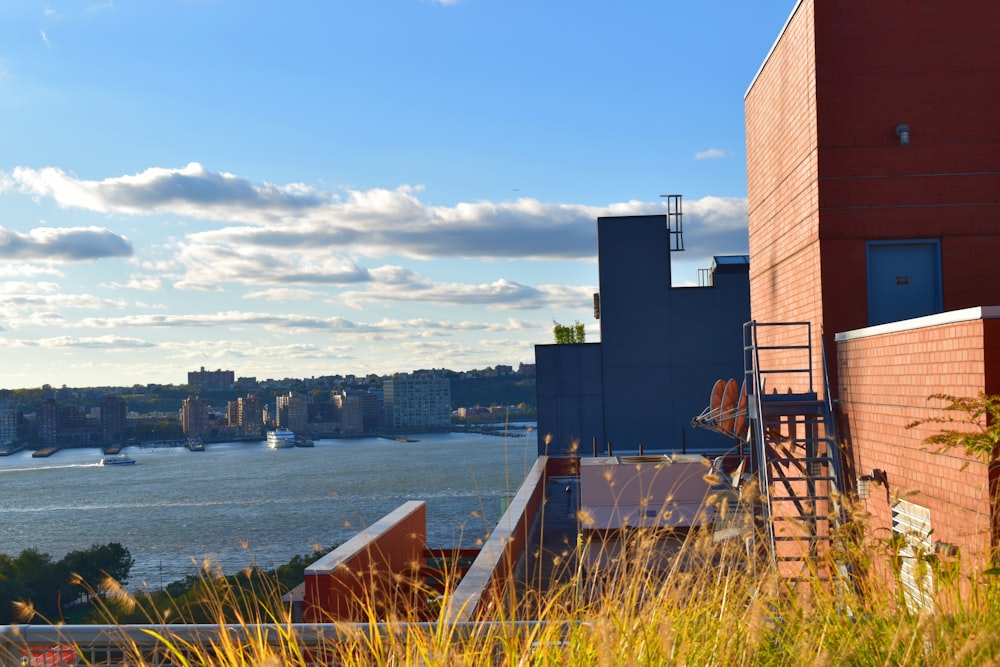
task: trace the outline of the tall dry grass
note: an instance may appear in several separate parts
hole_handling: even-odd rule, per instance
[[[388,610],[374,595],[365,602],[366,617],[362,623],[331,625],[325,640],[303,635],[280,598],[280,591],[255,579],[251,590],[224,581],[214,567],[205,567],[201,610],[210,609],[218,630],[195,639],[153,627],[146,631],[157,647],[122,638],[120,664],[162,665],[482,665],[980,665],[1000,663],[1000,586],[988,572],[963,583],[953,576],[936,577],[942,612],[909,613],[895,586],[866,577],[865,573],[881,564],[890,572],[898,555],[892,541],[865,540],[862,514],[833,538],[835,563],[817,560],[793,581],[778,576],[758,547],[761,542],[750,514],[726,516],[733,504],[719,505],[720,520],[728,520],[730,539],[719,540],[713,527],[682,532],[632,531],[604,559],[599,573],[585,567],[585,550],[602,548],[592,540],[578,542],[560,557],[560,581],[544,592],[511,591],[511,605],[501,605],[474,624],[450,624],[441,612],[428,621],[426,604]],[[105,582],[103,600],[109,618],[142,604],[112,582]],[[148,609],[150,624],[174,623],[184,610]],[[954,563],[928,560],[928,567],[955,572]],[[458,581],[445,581],[445,596],[450,595]],[[427,589],[427,599],[438,594]]]

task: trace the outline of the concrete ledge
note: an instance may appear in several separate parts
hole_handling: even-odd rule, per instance
[[[412,514],[420,510],[426,504],[422,501],[407,501],[400,506],[345,542],[334,550],[305,568],[306,576],[312,575],[331,574],[341,567],[348,563],[357,555],[370,549],[375,542]]]
[[[494,601],[496,594],[501,593],[510,580],[517,562],[527,546],[529,533],[536,515],[540,508],[543,495],[547,456],[540,456],[527,475],[510,504],[473,563],[448,601],[446,619],[450,624],[472,621],[480,610],[479,605],[485,601]]]
[[[940,313],[868,327],[835,334],[835,342],[846,341],[878,335],[903,332],[917,329],[969,321],[984,319],[1000,318],[1000,306],[981,306]]]

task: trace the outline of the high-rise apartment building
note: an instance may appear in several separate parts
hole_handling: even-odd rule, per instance
[[[120,442],[125,439],[127,422],[127,405],[124,399],[118,396],[109,395],[101,406],[100,411],[101,440],[105,442]]]
[[[349,434],[376,433],[381,427],[381,402],[378,395],[373,393],[353,394],[342,393],[333,395],[333,402],[338,408],[340,412],[340,428],[342,433]]]
[[[393,430],[401,430],[440,429],[450,427],[451,409],[450,382],[448,378],[419,374],[398,374],[384,382],[384,405],[386,425]]]
[[[305,431],[308,421],[307,399],[290,391],[287,396],[276,396],[276,427],[300,432]]]
[[[183,401],[181,413],[181,419],[183,432],[186,437],[201,437],[209,434],[209,420],[208,401],[197,397],[189,397]]]
[[[237,422],[241,430],[244,435],[255,435],[260,433],[263,421],[262,408],[259,396],[249,394],[245,397],[237,398]]]
[[[40,441],[45,444],[53,444],[56,442],[59,428],[59,405],[55,399],[47,398],[38,406],[37,413],[37,430]]]
[[[16,406],[12,404],[0,404],[0,449],[5,448],[13,442],[17,437],[18,412]]]

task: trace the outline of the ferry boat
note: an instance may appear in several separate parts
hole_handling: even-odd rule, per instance
[[[100,465],[104,466],[119,465],[132,465],[136,463],[136,461],[130,457],[124,454],[117,454],[115,455],[107,455],[100,460]]]
[[[268,431],[267,436],[267,446],[272,449],[289,448],[295,446],[295,435],[290,429],[280,428],[273,431]]]

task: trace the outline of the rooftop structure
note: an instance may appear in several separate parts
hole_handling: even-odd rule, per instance
[[[691,429],[691,420],[704,406],[703,397],[691,387],[710,386],[718,379],[740,377],[743,371],[740,329],[749,318],[749,264],[747,256],[716,257],[706,287],[672,287],[670,255],[677,242],[668,215],[602,217],[597,220],[600,292],[594,299],[601,329],[600,344],[536,345],[536,361],[539,453],[553,456],[598,454],[621,451],[726,452],[733,442],[712,432]]]

